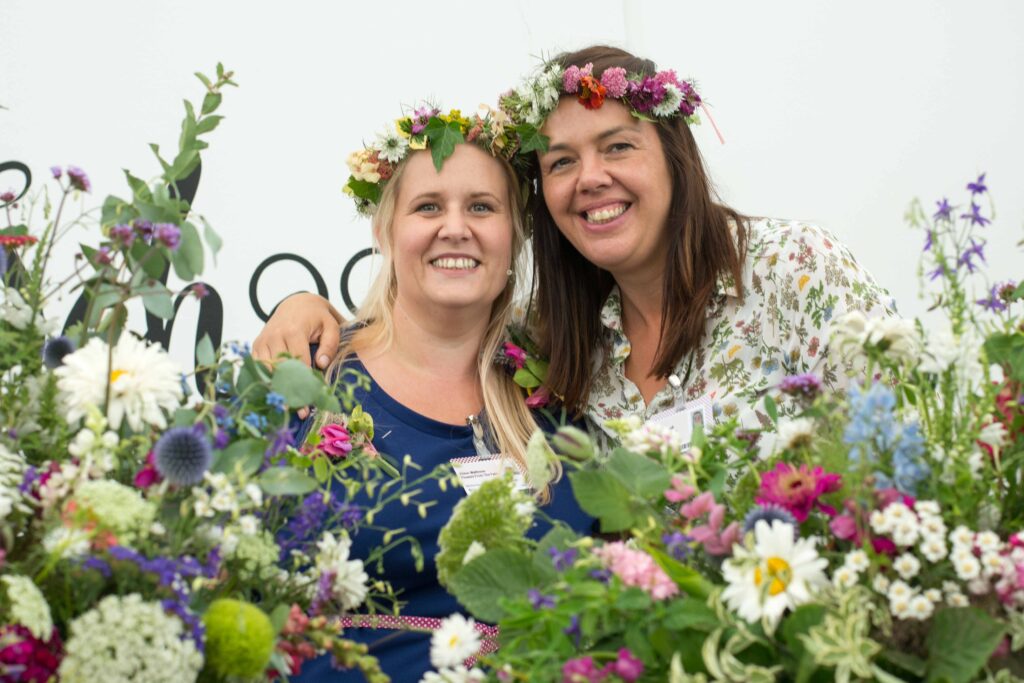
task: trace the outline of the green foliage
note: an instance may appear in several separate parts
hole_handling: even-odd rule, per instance
[[[540,575],[532,561],[520,552],[500,548],[488,551],[472,560],[463,567],[450,579],[449,588],[454,596],[478,619],[491,623],[499,621],[506,614],[500,603],[502,598],[521,598],[539,582]]]
[[[927,681],[948,681],[952,683],[962,683],[972,680],[981,670],[1006,633],[1006,628],[979,609],[973,607],[940,609],[935,615],[933,625],[928,635]]]
[[[424,129],[423,134],[427,138],[433,162],[437,171],[441,170],[444,160],[453,154],[456,145],[463,142],[465,138],[461,130],[461,124],[456,120],[452,120],[446,123],[437,117],[432,117]]]

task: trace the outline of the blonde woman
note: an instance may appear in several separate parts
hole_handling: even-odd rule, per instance
[[[473,433],[466,416],[478,416],[487,426],[493,451],[522,463],[525,446],[536,425],[510,375],[493,364],[509,319],[516,266],[525,240],[517,176],[505,160],[492,154],[500,142],[500,127],[485,118],[461,122],[462,132],[476,143],[456,144],[448,155],[430,149],[431,137],[422,133],[428,125],[450,125],[453,119],[428,108],[398,121],[415,143],[417,134],[427,149],[409,150],[407,138],[392,134],[383,136],[375,148],[354,154],[350,161],[354,174],[348,185],[361,210],[372,215],[373,234],[383,257],[382,269],[356,319],[345,335],[333,365],[363,372],[372,380],[369,391],[359,391],[356,397],[375,422],[374,447],[399,459],[407,454],[426,471],[457,457],[476,455]],[[437,502],[422,519],[414,506],[391,505],[375,518],[375,526],[404,529],[421,543],[426,563],[419,573],[408,553],[393,553],[385,558],[385,577],[402,594],[404,616],[439,620],[460,608],[438,583],[434,564],[438,533],[463,495],[462,488],[441,490],[433,481],[420,497]],[[345,635],[367,643],[393,681],[417,681],[429,667],[429,634],[352,629]],[[547,503],[547,513],[586,533],[592,520],[579,510],[564,479],[538,497]],[[333,670],[327,657],[304,664],[301,680],[358,680],[362,674]],[[371,529],[363,529],[353,537],[353,557],[381,542]],[[323,417],[307,418],[317,427]]]

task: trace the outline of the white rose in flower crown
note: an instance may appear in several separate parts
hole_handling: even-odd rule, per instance
[[[162,429],[167,427],[165,413],[178,407],[183,396],[179,371],[161,346],[137,339],[129,333],[123,333],[110,356],[107,344],[101,339],[93,338],[82,348],[65,356],[63,365],[54,371],[57,377],[62,400],[67,409],[65,417],[71,424],[87,415],[90,407],[103,408],[106,398],[108,381],[110,384],[110,405],[106,407],[106,415],[112,429],[118,429],[125,418],[133,430],[141,431],[146,423]]]

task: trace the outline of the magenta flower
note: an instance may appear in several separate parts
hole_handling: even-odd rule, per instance
[[[820,465],[810,470],[806,464],[796,468],[786,463],[779,462],[775,469],[762,476],[760,491],[756,503],[780,505],[794,515],[799,522],[805,521],[813,509],[817,508],[829,516],[835,516],[836,510],[820,501],[820,496],[837,491],[842,487],[840,474],[826,473]]]
[[[582,76],[579,67],[575,65],[570,65],[565,71],[563,75],[563,88],[565,93],[571,94],[575,94],[578,92],[580,81]]]
[[[181,236],[180,228],[176,225],[168,223],[162,223],[154,225],[155,235],[156,239],[160,241],[164,246],[172,250],[176,250],[180,246]]]
[[[813,373],[804,373],[806,374],[793,375],[783,378],[780,384],[780,390],[788,395],[801,396],[809,398],[814,398],[820,393],[821,385],[821,380]]]
[[[504,342],[503,347],[503,352],[506,358],[513,364],[516,369],[520,369],[524,367],[527,357],[526,351],[512,342]]]
[[[51,166],[50,170],[54,178],[58,180],[62,177],[63,172],[60,166]]]
[[[596,668],[592,657],[585,656],[568,660],[563,666],[562,671],[563,676],[562,683],[596,683],[600,681],[604,678],[604,673]]]
[[[49,640],[45,641],[37,639],[22,625],[6,625],[0,627],[0,671],[14,672],[14,678],[3,677],[3,680],[42,682],[56,679],[57,670],[63,655],[63,644],[55,628]]]
[[[549,389],[545,386],[541,386],[534,391],[525,401],[527,407],[534,409],[546,406],[551,401],[551,395]]]
[[[675,503],[678,502],[683,502],[690,499],[696,491],[695,487],[687,484],[685,479],[681,475],[675,474],[671,479],[671,488],[665,491],[664,495],[667,501]]]
[[[162,477],[156,467],[154,450],[150,450],[146,457],[145,465],[135,475],[133,479],[133,484],[136,488],[145,489],[162,481]]]
[[[643,674],[644,668],[643,662],[632,654],[628,648],[620,648],[618,652],[618,659],[614,662],[608,664],[603,670],[603,672],[613,674],[619,677],[626,683],[633,683]]]
[[[322,427],[319,432],[321,439],[319,446],[320,450],[329,456],[344,458],[351,452],[352,446],[349,433],[343,425],[339,424],[329,424]]]
[[[607,89],[607,97],[616,98],[621,98],[627,93],[628,85],[626,70],[620,67],[612,67],[605,70],[602,74],[600,81],[603,86]]]
[[[622,580],[625,585],[638,587],[656,600],[660,600],[677,595],[679,588],[647,553],[628,548],[621,540],[604,545],[593,552],[601,559],[603,564]]]

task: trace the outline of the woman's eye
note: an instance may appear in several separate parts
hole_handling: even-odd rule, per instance
[[[471,212],[476,213],[489,213],[494,211],[493,207],[489,204],[485,203],[476,203],[470,206]]]
[[[440,207],[437,203],[431,202],[427,202],[417,206],[415,210],[417,212],[434,212],[438,211]]]
[[[566,166],[570,163],[570,159],[566,157],[556,159],[549,164],[549,171],[551,172],[556,171]]]
[[[629,143],[625,142],[618,142],[614,143],[611,143],[608,148],[608,152],[619,152],[628,150],[633,149],[633,145]]]

